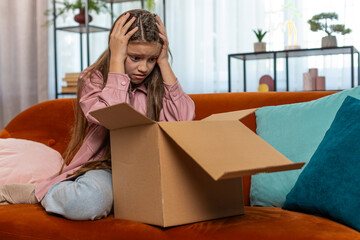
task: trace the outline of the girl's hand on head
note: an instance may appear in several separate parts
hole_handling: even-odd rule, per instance
[[[165,27],[159,16],[156,16],[157,22],[156,24],[159,30],[159,35],[161,39],[162,39],[164,43],[162,46],[162,48],[159,57],[157,58],[157,62],[160,66],[163,63],[168,63],[168,50],[169,44]]]
[[[160,52],[160,54],[158,58],[157,59],[157,64],[159,65],[162,76],[165,83],[170,85],[175,84],[177,80],[176,79],[175,75],[171,68],[170,64],[168,60],[168,50],[169,44],[165,27],[159,16],[156,16],[157,22],[157,26],[159,30],[159,35],[161,39],[162,39],[164,43]]]
[[[121,64],[120,65],[122,71],[124,67],[124,62],[127,56],[127,48],[128,42],[131,37],[138,29],[138,27],[136,27],[127,33],[128,30],[135,20],[135,16],[131,19],[125,24],[126,20],[129,18],[130,14],[126,13],[125,15],[121,16],[119,20],[116,22],[113,30],[110,36],[110,39],[109,46],[111,54],[110,63],[110,71],[114,70],[114,67],[118,68],[115,65]]]

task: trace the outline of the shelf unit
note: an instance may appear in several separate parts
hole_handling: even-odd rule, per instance
[[[353,46],[346,46],[342,47],[321,48],[305,49],[286,50],[280,51],[258,52],[228,54],[228,92],[231,92],[231,60],[234,59],[243,60],[243,84],[244,92],[246,92],[246,62],[249,60],[272,59],[274,67],[273,71],[274,77],[274,91],[278,90],[276,82],[277,78],[277,59],[284,58],[286,67],[285,74],[286,72],[286,91],[289,91],[289,69],[288,64],[289,58],[315,56],[335,55],[342,54],[346,54],[350,55],[351,63],[351,86],[354,87],[355,74],[354,61],[354,55],[358,54],[357,55],[357,59],[358,65],[357,69],[358,85],[360,85],[360,58],[359,51]]]
[[[52,0],[53,9],[54,29],[53,33],[54,43],[53,41],[54,47],[54,64],[55,64],[54,68],[55,80],[54,78],[55,84],[55,96],[56,100],[59,96],[65,95],[63,96],[70,95],[74,96],[77,94],[71,93],[65,93],[59,92],[58,85],[57,49],[57,31],[66,31],[80,34],[79,35],[80,45],[80,64],[81,68],[80,71],[84,70],[83,55],[83,35],[87,36],[86,37],[86,57],[87,61],[86,66],[90,66],[90,48],[89,50],[90,42],[89,37],[90,33],[103,32],[108,31],[111,29],[97,26],[89,25],[88,12],[88,0],[85,0],[85,24],[81,25],[62,27],[57,27],[56,22],[56,0]],[[111,12],[113,12],[113,4],[116,3],[135,1],[140,1],[142,10],[144,7],[144,0],[102,0],[102,1],[110,3]],[[165,0],[163,0],[164,16],[165,20]],[[115,18],[111,17],[111,26]]]

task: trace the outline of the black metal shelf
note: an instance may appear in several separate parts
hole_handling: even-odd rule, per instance
[[[85,1],[85,24],[74,26],[56,27],[56,0],[52,0],[53,8],[54,30],[53,34],[54,38],[54,62],[55,66],[54,70],[55,74],[55,99],[62,95],[76,95],[73,93],[66,93],[58,92],[58,87],[57,64],[57,52],[56,45],[57,47],[56,31],[64,31],[78,33],[80,37],[80,58],[81,72],[84,68],[82,59],[83,53],[82,39],[83,33],[86,37],[86,42],[87,66],[91,65],[90,64],[89,33],[105,32],[111,29],[97,26],[89,25],[89,21],[87,11],[88,13],[88,0]],[[113,12],[113,3],[132,2],[138,2],[140,1],[142,10],[144,7],[144,0],[103,0],[101,0],[105,2],[110,3],[111,12]],[[165,12],[166,14],[165,8],[166,10],[165,0],[163,0],[163,15],[164,25],[166,25],[166,17]],[[111,16],[111,25],[114,20],[113,16]]]
[[[81,24],[81,25],[76,26],[60,27],[56,28],[56,30],[67,31],[67,32],[82,33],[87,33],[87,28],[85,24]],[[101,32],[105,32],[110,30],[111,29],[97,26],[89,25],[89,33]]]
[[[76,96],[76,93],[64,92],[57,94],[60,95],[72,95]]]
[[[360,84],[360,58],[359,51],[353,46],[346,46],[342,47],[319,48],[305,49],[298,49],[278,51],[258,52],[239,53],[233,54],[228,54],[228,91],[231,92],[231,59],[233,58],[238,59],[243,61],[243,66],[244,92],[246,92],[246,60],[252,60],[273,59],[274,65],[274,78],[275,92],[276,90],[276,75],[277,71],[276,67],[277,59],[285,58],[286,62],[286,91],[289,91],[289,83],[288,58],[302,57],[317,56],[336,55],[341,54],[350,54],[351,62],[351,86],[354,87],[354,55],[357,54],[358,56],[358,84]]]
[[[277,58],[294,57],[302,57],[313,56],[326,55],[347,54],[351,54],[353,50],[354,53],[360,53],[352,46],[345,46],[343,47],[320,48],[306,49],[300,49],[288,50],[278,51],[258,52],[254,52],[234,54],[229,54],[229,56],[240,59],[245,60],[270,59],[273,58],[275,53]]]

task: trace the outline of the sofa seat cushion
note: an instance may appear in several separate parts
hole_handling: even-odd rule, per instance
[[[24,204],[20,205],[0,206],[0,239],[85,239],[89,240],[94,239],[180,239],[249,239],[255,240],[258,239],[266,240],[297,239],[347,239],[351,240],[360,239],[360,233],[352,229],[340,224],[327,219],[311,215],[295,212],[287,211],[280,208],[266,207],[245,207],[245,214],[240,216],[231,217],[186,225],[164,229],[157,227],[140,223],[116,219],[111,215],[107,218],[95,221],[72,221],[56,216],[48,215],[39,204]]]

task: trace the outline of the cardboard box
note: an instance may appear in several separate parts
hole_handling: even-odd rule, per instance
[[[166,227],[230,216],[244,214],[242,183],[242,176],[263,172],[270,172],[302,168],[304,163],[293,163],[263,140],[238,120],[255,111],[255,109],[213,115],[200,121],[166,122],[155,122],[138,112],[126,103],[122,103],[90,113],[104,126],[110,130],[111,146],[115,218],[130,220]]]

